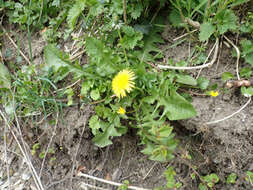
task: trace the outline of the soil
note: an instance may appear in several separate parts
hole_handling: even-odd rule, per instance
[[[184,184],[180,189],[191,190],[198,189],[199,179],[190,179],[193,171],[202,176],[215,172],[220,178],[219,183],[215,185],[215,189],[224,190],[249,190],[253,188],[251,184],[245,180],[245,171],[253,171],[253,112],[251,103],[244,109],[229,119],[210,125],[205,123],[223,118],[239,110],[249,99],[239,93],[237,89],[225,90],[221,77],[223,71],[235,73],[235,59],[231,54],[232,48],[223,44],[219,51],[218,61],[210,68],[203,69],[200,75],[210,79],[211,84],[217,83],[221,93],[218,97],[201,96],[193,91],[193,104],[198,113],[197,117],[172,123],[176,136],[180,143],[175,154],[175,159],[167,163],[159,163],[150,160],[139,151],[143,148],[139,144],[138,136],[132,131],[121,137],[113,138],[113,145],[103,148],[96,147],[92,141],[93,137],[87,123],[89,118],[94,112],[92,106],[82,105],[72,106],[64,109],[57,119],[58,124],[56,128],[50,123],[54,116],[50,116],[45,120],[39,117],[32,121],[22,121],[21,126],[26,148],[31,150],[34,143],[39,143],[40,147],[30,159],[38,174],[43,164],[42,177],[42,183],[47,190],[88,189],[115,189],[113,186],[83,177],[77,175],[80,171],[85,174],[117,182],[127,180],[134,186],[152,189],[166,184],[166,180],[163,174],[168,166],[174,166],[177,175],[176,179]],[[13,138],[9,133],[8,138],[8,163],[10,167],[10,179],[14,189],[36,189],[32,176]],[[172,49],[165,50],[166,58],[171,58],[177,61],[186,59],[195,44],[183,43]],[[43,63],[43,48],[46,43],[40,35],[32,35],[33,59],[35,64]],[[1,137],[0,146],[0,189],[7,189],[8,181],[5,160],[5,146]],[[173,44],[173,39],[185,33],[174,29],[168,25],[162,35],[166,43],[161,46],[161,50]],[[17,30],[12,26],[5,26],[10,31],[16,31],[19,37],[21,50],[29,57],[28,41],[25,33]],[[5,36],[2,43],[3,57],[7,50],[13,52],[11,56],[5,58],[6,61],[16,60],[16,49]],[[236,184],[230,185],[226,183],[226,177],[232,172],[236,173],[238,177]],[[39,155],[42,151],[47,149],[49,144],[56,152],[47,154],[44,164]],[[190,153],[192,160],[183,159],[180,155]],[[4,134],[4,127],[0,127],[0,133]],[[193,76],[197,76],[198,72],[191,71]],[[231,40],[235,41],[235,36],[228,36]],[[16,43],[15,35],[10,35]],[[240,66],[244,65],[243,60],[240,60]],[[5,126],[3,121],[0,121],[1,126]]]

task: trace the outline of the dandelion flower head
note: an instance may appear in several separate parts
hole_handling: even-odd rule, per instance
[[[119,114],[123,115],[127,112],[126,111],[124,108],[120,107],[117,112]]]
[[[133,81],[135,78],[135,76],[133,72],[129,70],[126,69],[121,71],[113,78],[112,83],[112,89],[115,94],[118,98],[127,96],[126,95],[126,91],[127,92],[129,93],[134,87],[135,83]]]
[[[215,97],[219,95],[219,92],[217,91],[211,91],[210,94],[210,96]]]

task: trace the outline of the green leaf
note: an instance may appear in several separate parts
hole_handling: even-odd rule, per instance
[[[224,10],[219,12],[216,16],[217,22],[217,27],[220,34],[223,34],[229,30],[233,30],[232,31],[237,29],[237,18],[232,10],[228,9],[224,9]]]
[[[251,68],[247,67],[245,67],[240,70],[240,75],[241,77],[250,78],[250,77],[252,73],[252,72]]]
[[[67,57],[57,48],[52,44],[48,44],[50,45],[45,46],[44,50],[44,54],[46,65],[46,70],[49,70],[50,67],[53,67],[57,73],[60,67],[67,67],[68,65],[66,59]]]
[[[169,97],[161,97],[159,104],[165,106],[164,108],[164,112],[170,121],[171,120],[176,120],[185,119],[196,116],[196,112],[193,106],[175,91],[173,90],[170,95]]]
[[[197,85],[197,83],[196,79],[189,75],[178,74],[176,80],[176,82],[188,85],[195,86]]]
[[[73,104],[73,97],[74,93],[72,89],[73,88],[70,88],[66,90],[65,89],[64,94],[67,94],[68,103],[66,104],[69,106]]]
[[[249,54],[245,56],[245,61],[251,65],[252,67],[253,65],[253,53],[251,54]]]
[[[197,80],[198,86],[201,88],[199,89],[206,90],[208,86],[210,81],[206,78],[203,77],[199,77]]]
[[[253,172],[249,171],[246,172],[247,178],[246,176],[246,181],[250,181],[252,184],[253,180]]]
[[[89,120],[89,126],[92,130],[92,134],[95,135],[96,135],[101,127],[99,120],[99,117],[97,115],[93,115]]]
[[[200,41],[203,41],[201,42],[208,40],[210,37],[215,31],[215,27],[209,22],[204,22],[206,23],[201,24],[200,28],[200,32],[199,37]]]
[[[68,13],[67,20],[68,26],[69,26],[71,30],[73,30],[76,24],[78,18],[84,9],[86,5],[86,0],[76,0],[76,1],[72,7],[69,11]]]
[[[236,6],[249,2],[249,0],[236,0],[230,5],[229,6],[229,7],[233,7]]]
[[[208,189],[204,184],[200,183],[199,186],[199,190],[208,190]]]
[[[232,173],[227,177],[226,182],[228,184],[234,184],[236,181],[237,175],[234,173]]]
[[[93,139],[93,141],[96,145],[100,147],[104,147],[109,145],[113,143],[112,142],[110,139],[111,136],[121,136],[122,134],[118,132],[117,131],[113,125],[111,125],[108,123],[104,132],[100,132],[97,134],[96,135]]]
[[[142,33],[140,32],[135,32],[134,34],[130,36],[126,35],[124,35],[124,36],[120,42],[121,42],[122,46],[126,48],[127,49],[133,49],[143,37]]]
[[[3,88],[5,88],[10,89],[11,87],[11,76],[8,69],[7,68],[4,64],[0,62],[0,89]]]
[[[241,43],[243,51],[242,50],[242,55],[247,63],[249,63],[252,67],[253,65],[253,41],[249,40],[243,40],[239,43]]]
[[[169,21],[171,22],[173,26],[177,27],[181,27],[183,24],[182,18],[181,17],[179,13],[176,9],[173,9],[170,13],[169,17]]]
[[[224,72],[222,75],[222,81],[224,82],[235,77],[234,76],[232,73],[228,72]]]
[[[100,93],[98,89],[94,89],[96,90],[92,90],[90,94],[91,98],[94,100],[98,100],[100,97]]]
[[[153,54],[152,56],[151,52],[161,52],[161,50],[157,47],[156,43],[164,43],[163,39],[162,39],[160,34],[158,34],[159,31],[152,29],[149,33],[149,34],[144,36],[143,40],[144,44],[142,50],[134,52],[137,54],[135,54],[139,59],[141,62],[146,61],[153,61]]]
[[[204,176],[203,180],[204,178],[204,181],[206,181],[208,186],[212,188],[214,185],[215,184],[219,182],[219,177],[214,173]]]
[[[249,88],[243,87],[241,87],[241,93],[246,96],[252,96],[253,94],[253,87],[247,87]]]

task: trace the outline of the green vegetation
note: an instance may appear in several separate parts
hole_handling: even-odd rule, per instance
[[[196,79],[183,70],[163,70],[156,66],[164,57],[163,51],[159,50],[158,45],[165,43],[161,37],[165,21],[160,14],[168,14],[170,22],[174,27],[185,28],[197,45],[191,56],[199,57],[194,65],[202,65],[208,56],[204,53],[206,49],[205,41],[214,41],[223,35],[240,32],[245,34],[245,39],[240,42],[241,57],[248,65],[240,70],[240,76],[248,80],[252,76],[253,56],[253,12],[248,12],[240,25],[235,8],[249,1],[246,0],[217,0],[211,2],[207,0],[161,0],[157,1],[147,0],[128,0],[125,5],[121,0],[73,0],[69,1],[51,0],[45,1],[23,0],[21,1],[0,1],[0,13],[12,23],[18,25],[30,35],[32,31],[43,31],[43,35],[48,42],[44,49],[45,64],[37,65],[28,65],[18,66],[10,62],[0,64],[0,102],[4,107],[6,112],[11,116],[15,113],[20,116],[31,118],[37,114],[44,114],[46,118],[48,114],[57,112],[64,107],[79,104],[95,104],[95,114],[89,119],[89,126],[94,136],[93,141],[98,147],[104,147],[113,143],[113,138],[126,134],[129,128],[135,128],[137,134],[140,138],[140,143],[145,148],[141,151],[152,160],[164,162],[174,158],[174,150],[179,142],[174,138],[173,127],[168,122],[194,117],[197,113],[191,103],[191,96],[180,91],[181,87],[194,88],[213,97],[219,95],[212,90],[219,90],[214,86],[210,86],[209,80],[203,77]],[[80,30],[85,31],[82,35],[73,38],[88,57],[88,63],[84,64],[59,48],[57,43],[59,39],[66,40],[71,38],[70,34]],[[117,74],[125,70],[132,72],[134,76],[127,81],[133,84],[132,88],[128,90],[125,96],[117,97],[111,83]],[[215,174],[210,174],[200,178],[199,190],[212,188],[219,182],[219,177]],[[166,188],[179,188],[182,184],[173,178],[177,175],[172,166],[165,171],[165,176],[168,182]],[[169,60],[166,66],[186,67],[190,64],[189,60],[177,62]],[[253,88],[242,87],[241,92],[248,96],[253,96]],[[232,73],[225,72],[222,76],[223,82],[234,78]],[[235,184],[236,174],[230,174],[227,179],[227,184]],[[77,81],[81,82],[81,90],[71,85]],[[39,144],[34,144],[32,152],[35,156]],[[45,150],[39,153],[39,158],[44,158]],[[247,173],[247,180],[251,181],[251,174]],[[194,29],[198,29],[198,33],[190,32]],[[121,86],[124,81],[120,81],[117,87]],[[200,177],[193,174],[192,179]],[[30,58],[33,50],[30,46]],[[120,189],[126,189],[127,183]]]

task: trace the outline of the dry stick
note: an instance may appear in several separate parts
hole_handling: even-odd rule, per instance
[[[42,186],[41,182],[38,177],[34,168],[29,158],[25,152],[19,141],[17,137],[13,131],[10,125],[9,125],[7,120],[2,111],[0,109],[0,114],[3,118],[5,122],[8,127],[14,138],[17,143],[17,144],[20,149],[20,151],[21,151],[28,166],[30,171],[31,172],[38,190],[44,190],[43,186]]]
[[[236,65],[236,69],[237,79],[240,80],[239,71],[239,66],[240,52],[239,48],[230,40],[224,35],[224,38],[235,48],[237,55]]]
[[[45,153],[41,166],[40,173],[39,174],[39,178],[41,178],[41,176],[43,169],[46,158],[47,155],[53,139],[56,134],[56,131],[58,123],[58,118],[59,114],[57,111],[56,122],[54,128],[54,129],[53,133],[51,137]]]
[[[120,186],[124,184],[120,183],[119,183],[103,179],[97,177],[82,173],[83,172],[79,172],[77,175],[77,176],[84,177],[98,181],[104,183],[109,184],[115,186]],[[129,186],[126,188],[134,190],[149,190],[151,189],[147,189],[134,186]]]
[[[11,190],[10,183],[10,179],[9,166],[8,162],[7,147],[7,126],[5,123],[4,138],[4,143],[5,151],[4,149],[5,155],[6,168],[7,172],[8,184],[8,189]]]
[[[194,29],[193,31],[186,33],[172,40],[175,41],[176,41],[184,37],[188,36],[188,35],[197,31],[198,31],[198,29]]]
[[[215,50],[213,58],[211,61],[211,62],[198,66],[187,67],[171,66],[161,65],[157,65],[158,68],[163,69],[169,69],[184,70],[189,70],[200,69],[204,68],[209,67],[216,61],[219,47],[219,40],[217,37],[216,42],[211,50],[211,53],[215,47]]]
[[[147,173],[142,179],[145,180],[149,175],[153,169],[158,163],[156,161]]]
[[[242,111],[251,101],[251,97],[249,97],[248,101],[238,110],[230,115],[218,120],[212,121],[205,123],[205,124],[209,125],[221,122],[230,118]]]
[[[108,189],[104,189],[106,188],[99,187],[92,185],[82,182],[81,181],[81,185],[79,187],[83,189],[87,190],[87,187],[89,187],[93,189],[100,190],[110,190]]]
[[[92,105],[100,103],[105,101],[106,99],[105,97],[104,99],[93,102],[90,103],[90,105]],[[112,98],[116,97],[116,95],[112,95],[112,96],[109,97]]]
[[[31,65],[31,62],[30,61],[20,49],[9,35],[6,30],[3,26],[1,26],[3,31],[4,31],[4,33],[8,38],[16,49],[19,50],[20,53],[25,60]]]
[[[58,89],[53,92],[56,93],[56,92],[70,88],[77,84],[77,83],[81,81],[81,79],[78,79],[78,80],[74,82],[74,83],[69,85],[69,86],[59,89]]]
[[[70,186],[72,190],[72,185],[73,177],[75,166],[76,158],[80,147],[83,135],[86,127],[87,121],[84,121],[86,122],[82,125],[84,126],[81,133],[80,139],[78,145],[76,149],[76,151],[74,155],[73,164],[71,172],[70,181]]]
[[[213,53],[213,48],[212,48],[208,55],[203,64],[205,65],[211,55],[212,51]],[[200,69],[197,75],[196,79],[198,79],[201,73],[203,68],[201,69]],[[216,57],[215,61],[217,59]],[[218,52],[217,53],[218,55]]]
[[[70,53],[72,51],[77,41],[78,40],[74,40],[74,41],[70,50]],[[77,38],[79,38],[82,31],[82,26],[78,33]],[[78,49],[71,54],[74,55],[78,50]]]
[[[22,144],[23,142],[24,152],[24,156],[26,156],[26,158],[30,165],[27,166],[31,167],[31,169],[33,173],[34,182],[35,181],[37,181],[35,182],[39,184],[38,185],[39,189],[44,190],[44,188],[39,177],[38,176],[38,175],[34,167],[33,166],[28,154],[28,152],[25,146],[25,142],[22,135],[21,128],[19,123],[18,118],[15,111],[14,112],[14,116],[18,130],[21,140]]]

